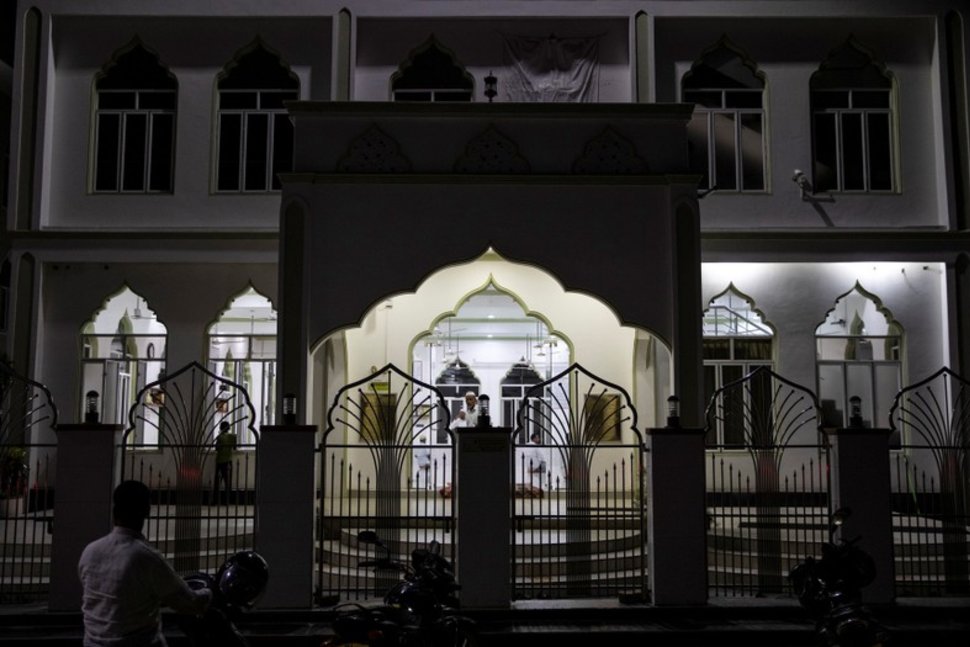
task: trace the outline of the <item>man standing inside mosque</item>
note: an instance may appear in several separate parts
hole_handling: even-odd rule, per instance
[[[469,391],[464,394],[465,405],[452,422],[450,426],[451,430],[457,427],[476,427],[478,422],[479,413],[477,396],[473,391]]]

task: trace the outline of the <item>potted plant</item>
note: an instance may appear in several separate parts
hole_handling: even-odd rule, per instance
[[[23,497],[27,487],[28,475],[27,453],[24,447],[0,447],[0,516],[11,516],[20,513]]]

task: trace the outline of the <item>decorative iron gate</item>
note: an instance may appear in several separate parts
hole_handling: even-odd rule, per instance
[[[122,440],[122,478],[140,480],[151,489],[153,507],[144,532],[147,539],[165,554],[172,556],[176,571],[182,574],[201,570],[214,571],[231,553],[255,548],[257,432],[255,411],[245,388],[193,362],[174,373],[147,385],[139,391],[129,411],[129,423]],[[223,429],[235,436],[235,442],[227,442],[222,462],[218,456],[217,437]]]
[[[642,436],[637,427],[636,412],[625,389],[600,379],[576,363],[561,373],[528,389],[520,404],[513,436],[513,482],[512,598],[564,598],[619,597],[644,600],[648,590],[646,578],[646,502]]]
[[[970,383],[947,368],[943,368],[924,380],[901,390],[897,395],[890,411],[890,426],[899,436],[899,451],[891,456],[896,595],[903,596],[967,595],[970,591],[970,427]]]
[[[825,539],[830,514],[828,444],[820,430],[819,406],[814,393],[763,366],[714,392],[706,412],[708,438],[714,437],[717,426],[731,430],[723,436],[744,439],[744,445],[710,446],[707,475],[708,553],[708,586],[710,595],[756,595],[789,593],[786,577],[791,567],[807,555],[815,553],[820,540]]]
[[[53,499],[48,481],[50,458],[56,448],[54,443],[38,443],[31,432],[44,426],[54,429],[57,424],[57,411],[49,390],[44,386],[17,373],[4,362],[0,362],[0,604],[30,602],[44,599],[49,591],[50,550],[53,515]]]
[[[319,444],[320,478],[317,503],[319,516],[316,547],[317,581],[315,597],[318,604],[329,605],[342,600],[379,596],[397,580],[398,573],[377,573],[357,567],[358,562],[374,557],[374,547],[357,543],[356,536],[360,530],[375,530],[397,560],[409,561],[411,551],[437,539],[446,558],[453,559],[455,547],[453,489],[456,483],[454,461],[454,436],[449,428],[450,418],[443,394],[434,387],[413,378],[390,363],[368,377],[341,388],[328,412],[328,424]]]

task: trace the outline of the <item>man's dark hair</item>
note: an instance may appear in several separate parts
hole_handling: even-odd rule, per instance
[[[113,494],[113,514],[116,524],[128,527],[139,529],[149,514],[150,508],[150,493],[148,487],[139,481],[129,480],[123,482],[116,487]]]
[[[225,421],[222,421],[219,428],[220,432],[224,432],[229,431],[230,427],[229,423]]]

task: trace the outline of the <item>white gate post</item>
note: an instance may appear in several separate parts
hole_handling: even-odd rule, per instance
[[[863,601],[874,604],[891,604],[894,599],[894,559],[891,502],[891,483],[889,449],[890,429],[872,429],[859,427],[839,428],[831,433],[834,438],[832,449],[832,505],[834,509],[850,507],[851,513],[839,531],[843,539],[850,540],[859,537],[859,547],[873,557],[876,569],[875,581],[863,589]]]
[[[256,549],[267,561],[270,575],[266,591],[259,604],[260,608],[310,608],[312,599],[313,579],[315,473],[315,426],[293,425],[262,426],[257,452]]]
[[[647,458],[648,480],[648,575],[650,579],[653,604],[658,605],[705,605],[707,598],[706,521],[704,455],[704,429],[694,428],[667,427],[646,430],[648,447]]]
[[[457,475],[456,492],[458,537],[457,548],[458,583],[463,587],[460,594],[463,609],[509,608],[511,597],[511,548],[510,544],[511,522],[511,487],[510,428],[490,428],[484,431],[468,428],[457,430]]]
[[[82,590],[77,571],[78,561],[83,550],[87,544],[107,534],[112,529],[112,496],[120,467],[118,456],[123,426],[85,423],[57,425],[57,459],[55,471],[54,529],[52,540],[50,587],[48,606],[51,611],[75,611],[80,609]]]

